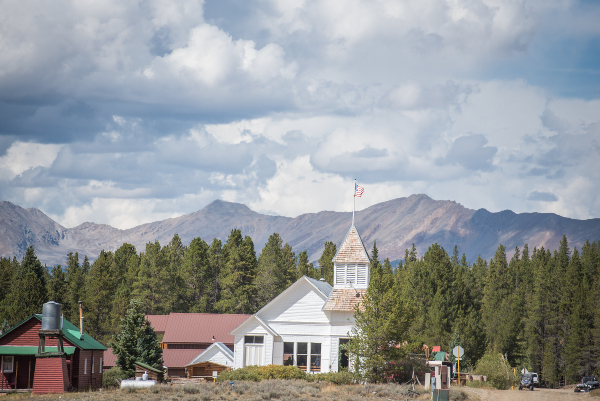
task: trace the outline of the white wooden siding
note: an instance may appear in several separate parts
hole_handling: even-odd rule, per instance
[[[217,347],[213,347],[208,353],[203,356],[203,359],[218,364],[231,367],[233,362],[230,357],[226,355],[221,349]]]
[[[313,286],[306,281],[288,293],[286,297],[278,302],[269,305],[259,315],[267,324],[271,325],[271,322],[286,322],[311,323],[328,323],[327,315],[321,310],[327,300],[323,296],[317,293]]]
[[[330,359],[331,371],[333,372],[337,372],[339,368],[338,366],[339,348],[339,337],[330,337],[331,344],[330,349]]]
[[[285,335],[328,335],[330,331],[330,324],[303,324],[281,323],[269,323],[270,327],[277,333],[282,336]]]
[[[281,337],[278,337],[274,339],[273,352],[273,361],[272,363],[276,365],[283,365],[283,342]]]
[[[243,367],[244,357],[244,334],[242,333],[240,334],[236,334],[235,336],[234,351],[234,369],[241,368]]]

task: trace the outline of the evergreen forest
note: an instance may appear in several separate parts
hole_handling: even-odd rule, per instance
[[[433,244],[421,255],[412,247],[394,270],[389,260],[379,261],[376,245],[371,249],[372,280],[389,276],[398,297],[406,300],[411,316],[407,321],[406,341],[419,347],[440,345],[447,352],[456,344],[465,348],[464,366],[471,367],[488,351],[503,354],[511,366],[537,372],[548,385],[555,386],[565,381],[572,383],[584,375],[600,373],[600,310],[596,303],[600,298],[600,248],[598,243],[588,241],[581,249],[569,248],[567,237],[563,237],[558,250],[529,249],[527,244],[515,249],[509,260],[504,246],[499,245],[493,258],[488,261],[479,257],[472,264],[455,246],[451,254],[437,244]],[[0,258],[0,330],[6,330],[34,313],[41,313],[42,303],[52,300],[62,304],[65,318],[77,324],[79,318],[78,301],[83,301],[85,331],[105,344],[115,336],[132,299],[139,301],[146,314],[167,314],[173,312],[254,313],[303,275],[320,279],[321,273],[308,259],[306,250],[297,254],[276,233],[272,234],[258,256],[251,238],[235,228],[224,243],[215,238],[210,244],[198,237],[185,247],[177,234],[167,245],[149,242],[140,254],[131,244],[124,244],[114,252],[102,251],[93,263],[75,253],[68,253],[65,266],[46,267],[36,258],[34,247],[29,247],[23,260]],[[326,242],[319,264],[327,281],[332,283],[336,244]]]

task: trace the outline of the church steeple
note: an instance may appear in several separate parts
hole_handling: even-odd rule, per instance
[[[340,288],[366,289],[369,283],[370,263],[370,259],[358,232],[354,224],[352,224],[345,238],[338,251],[333,259],[334,265],[334,289]]]

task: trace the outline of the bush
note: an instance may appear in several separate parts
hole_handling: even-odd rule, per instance
[[[114,388],[120,386],[120,381],[127,378],[127,375],[122,371],[120,367],[113,367],[104,372],[102,378],[102,384],[103,388]]]
[[[221,373],[217,378],[217,382],[226,382],[239,380],[252,381],[257,381],[273,379],[284,379],[288,380],[293,379],[306,379],[307,375],[306,373],[298,368],[293,366],[271,365],[265,366],[250,366],[243,368],[236,369],[231,371]]]
[[[354,379],[352,374],[346,371],[341,371],[339,372],[333,372],[314,374],[308,374],[306,378],[308,382],[326,382],[338,385],[345,385],[354,383]]]
[[[477,362],[476,373],[478,374],[487,376],[487,383],[492,387],[498,389],[507,389],[514,384],[513,371],[508,363],[500,353],[496,353],[488,352]]]

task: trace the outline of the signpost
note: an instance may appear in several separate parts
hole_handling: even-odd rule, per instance
[[[452,351],[453,355],[457,358],[458,362],[458,383],[460,386],[460,365],[461,355],[464,355],[464,349],[460,346],[455,346]]]

